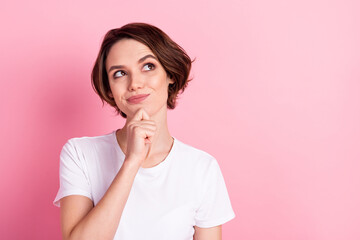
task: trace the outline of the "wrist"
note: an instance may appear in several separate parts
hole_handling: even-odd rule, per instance
[[[138,169],[140,168],[141,164],[140,162],[135,159],[134,159],[131,157],[126,157],[123,164],[123,167],[127,169],[134,170],[137,172]]]

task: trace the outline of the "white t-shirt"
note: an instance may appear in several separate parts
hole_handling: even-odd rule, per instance
[[[142,240],[146,239],[153,240],[192,240],[194,233],[194,225],[204,228],[212,227],[223,224],[234,218],[235,214],[232,208],[222,173],[216,159],[209,154],[186,144],[173,137],[174,143],[167,157],[159,164],[150,168],[144,168],[140,167],[134,181],[120,220],[114,239],[125,240]],[[69,195],[81,195],[90,198],[95,205],[100,201],[115,177],[123,163],[125,156],[118,144],[116,137],[116,130],[103,136],[74,138],[68,140],[61,151],[59,172],[60,178],[60,187],[53,204],[60,208],[59,199]]]

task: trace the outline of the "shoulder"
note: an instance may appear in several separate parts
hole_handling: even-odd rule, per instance
[[[217,161],[215,157],[208,152],[204,150],[190,145],[178,139],[176,139],[177,143],[176,155],[182,159],[182,163],[186,163],[187,162],[193,166],[196,165],[200,167],[201,168],[207,169],[208,168],[212,165],[217,165]]]
[[[85,151],[93,149],[93,150],[101,148],[106,146],[110,146],[113,140],[114,131],[110,133],[106,134],[97,136],[90,136],[74,137],[67,140],[63,147],[63,150],[74,150],[77,152],[81,151]]]
[[[95,144],[99,143],[108,142],[112,139],[111,138],[114,134],[114,132],[113,132],[102,135],[96,136],[89,136],[75,137],[68,139],[68,142],[70,142],[74,144]]]

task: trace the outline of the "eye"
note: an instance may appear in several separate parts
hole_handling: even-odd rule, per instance
[[[121,70],[120,71],[116,71],[113,76],[114,78],[118,78],[123,76],[124,74],[125,76],[125,72]]]
[[[144,67],[148,66],[147,69],[150,70],[154,69],[155,67],[155,65],[151,63],[148,63],[144,65]]]

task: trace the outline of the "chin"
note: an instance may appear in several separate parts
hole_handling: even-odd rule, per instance
[[[147,108],[147,107],[139,105],[139,106],[133,108],[130,110],[129,108],[127,112],[123,112],[128,116],[132,116],[141,108],[143,108],[149,116],[150,118],[153,114],[152,110]]]

